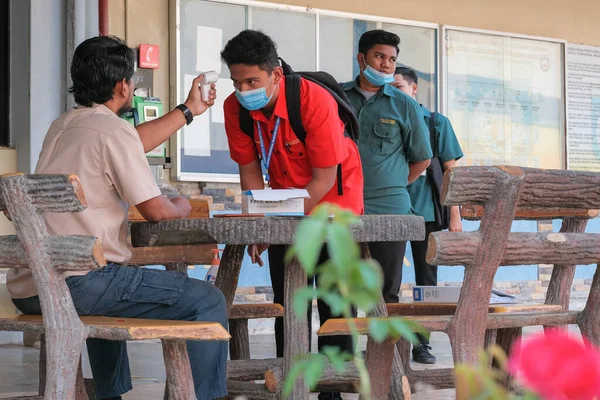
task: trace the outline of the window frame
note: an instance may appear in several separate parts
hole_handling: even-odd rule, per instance
[[[10,94],[10,12],[9,14],[10,5],[10,1],[4,1],[0,6],[0,95],[0,148],[10,146],[10,125],[9,121],[10,115],[10,106],[9,102]]]
[[[308,13],[314,15],[315,19],[316,70],[320,70],[320,53],[319,49],[320,35],[320,15],[327,16],[375,22],[378,30],[384,23],[432,29],[434,30],[436,39],[434,51],[436,78],[436,107],[440,110],[441,90],[441,69],[439,53],[440,49],[441,25],[433,23],[386,17],[374,15],[351,13],[324,9],[312,8],[260,1],[248,0],[200,0],[205,2],[244,6],[247,7],[246,20],[248,29],[252,29],[252,7],[263,8],[285,11]],[[181,0],[169,0],[170,36],[170,92],[169,105],[171,109],[181,101],[184,94],[181,89],[181,45],[180,16]],[[181,159],[180,154],[182,143],[181,131],[178,131],[170,140],[170,153],[174,168],[171,169],[171,177],[178,181],[229,183],[239,183],[239,174],[198,173],[181,171]]]

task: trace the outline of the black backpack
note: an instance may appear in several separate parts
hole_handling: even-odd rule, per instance
[[[432,187],[435,221],[437,229],[443,230],[448,229],[450,216],[450,208],[441,204],[441,190],[444,173],[443,166],[438,157],[438,142],[435,130],[435,117],[436,113],[432,111],[429,121],[430,142],[433,154],[430,164],[426,171],[427,179],[431,182]]]
[[[301,118],[300,101],[300,94],[301,78],[311,81],[326,89],[331,94],[338,104],[338,113],[345,126],[345,136],[350,137],[353,141],[358,142],[359,132],[359,124],[352,105],[342,88],[335,78],[328,73],[323,71],[311,72],[295,72],[284,60],[280,58],[281,64],[285,79],[285,85],[287,108],[289,119],[292,129],[297,138],[304,144],[307,133],[304,128]],[[240,105],[239,123],[242,131],[254,140],[254,122],[248,110]],[[342,169],[340,163],[337,170],[338,194],[343,195],[342,174]]]

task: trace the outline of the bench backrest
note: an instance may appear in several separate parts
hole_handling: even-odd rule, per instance
[[[94,237],[78,235],[52,236],[48,233],[43,216],[43,212],[63,213],[83,211],[86,207],[86,201],[80,181],[76,176],[60,175],[12,175],[0,176],[0,211],[5,211],[16,229],[16,236],[0,236],[0,265],[21,268],[30,268],[40,300],[46,337],[46,342],[53,344],[47,347],[47,371],[56,371],[60,368],[76,368],[70,362],[69,351],[79,352],[87,335],[86,329],[77,314],[63,274],[64,271],[89,270],[106,265],[100,242]],[[46,393],[73,393],[74,388],[69,380],[47,379]],[[56,344],[63,343],[62,347]]]
[[[463,214],[472,219],[481,219],[480,229],[474,232],[437,232],[429,236],[427,259],[433,265],[465,265],[465,276],[460,298],[450,331],[457,335],[458,324],[469,325],[471,332],[484,332],[488,304],[496,271],[500,265],[555,264],[546,300],[546,304],[560,304],[567,309],[576,264],[597,263],[600,258],[600,235],[584,233],[588,219],[596,217],[600,208],[600,173],[523,168],[510,166],[493,167],[457,167],[445,173],[442,191],[442,199],[445,205],[452,206],[459,205],[464,207]],[[517,219],[539,220],[563,218],[563,226],[560,233],[527,233],[511,232],[512,222]],[[590,296],[588,303],[597,301]]]

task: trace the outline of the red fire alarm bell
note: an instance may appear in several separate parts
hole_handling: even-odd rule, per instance
[[[139,68],[146,68],[155,69],[159,68],[159,46],[150,44],[140,44],[139,49]]]

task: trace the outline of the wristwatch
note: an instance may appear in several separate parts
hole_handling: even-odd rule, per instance
[[[181,110],[184,115],[186,119],[187,125],[190,125],[192,122],[194,117],[193,114],[189,108],[184,104],[180,104],[174,108]]]

